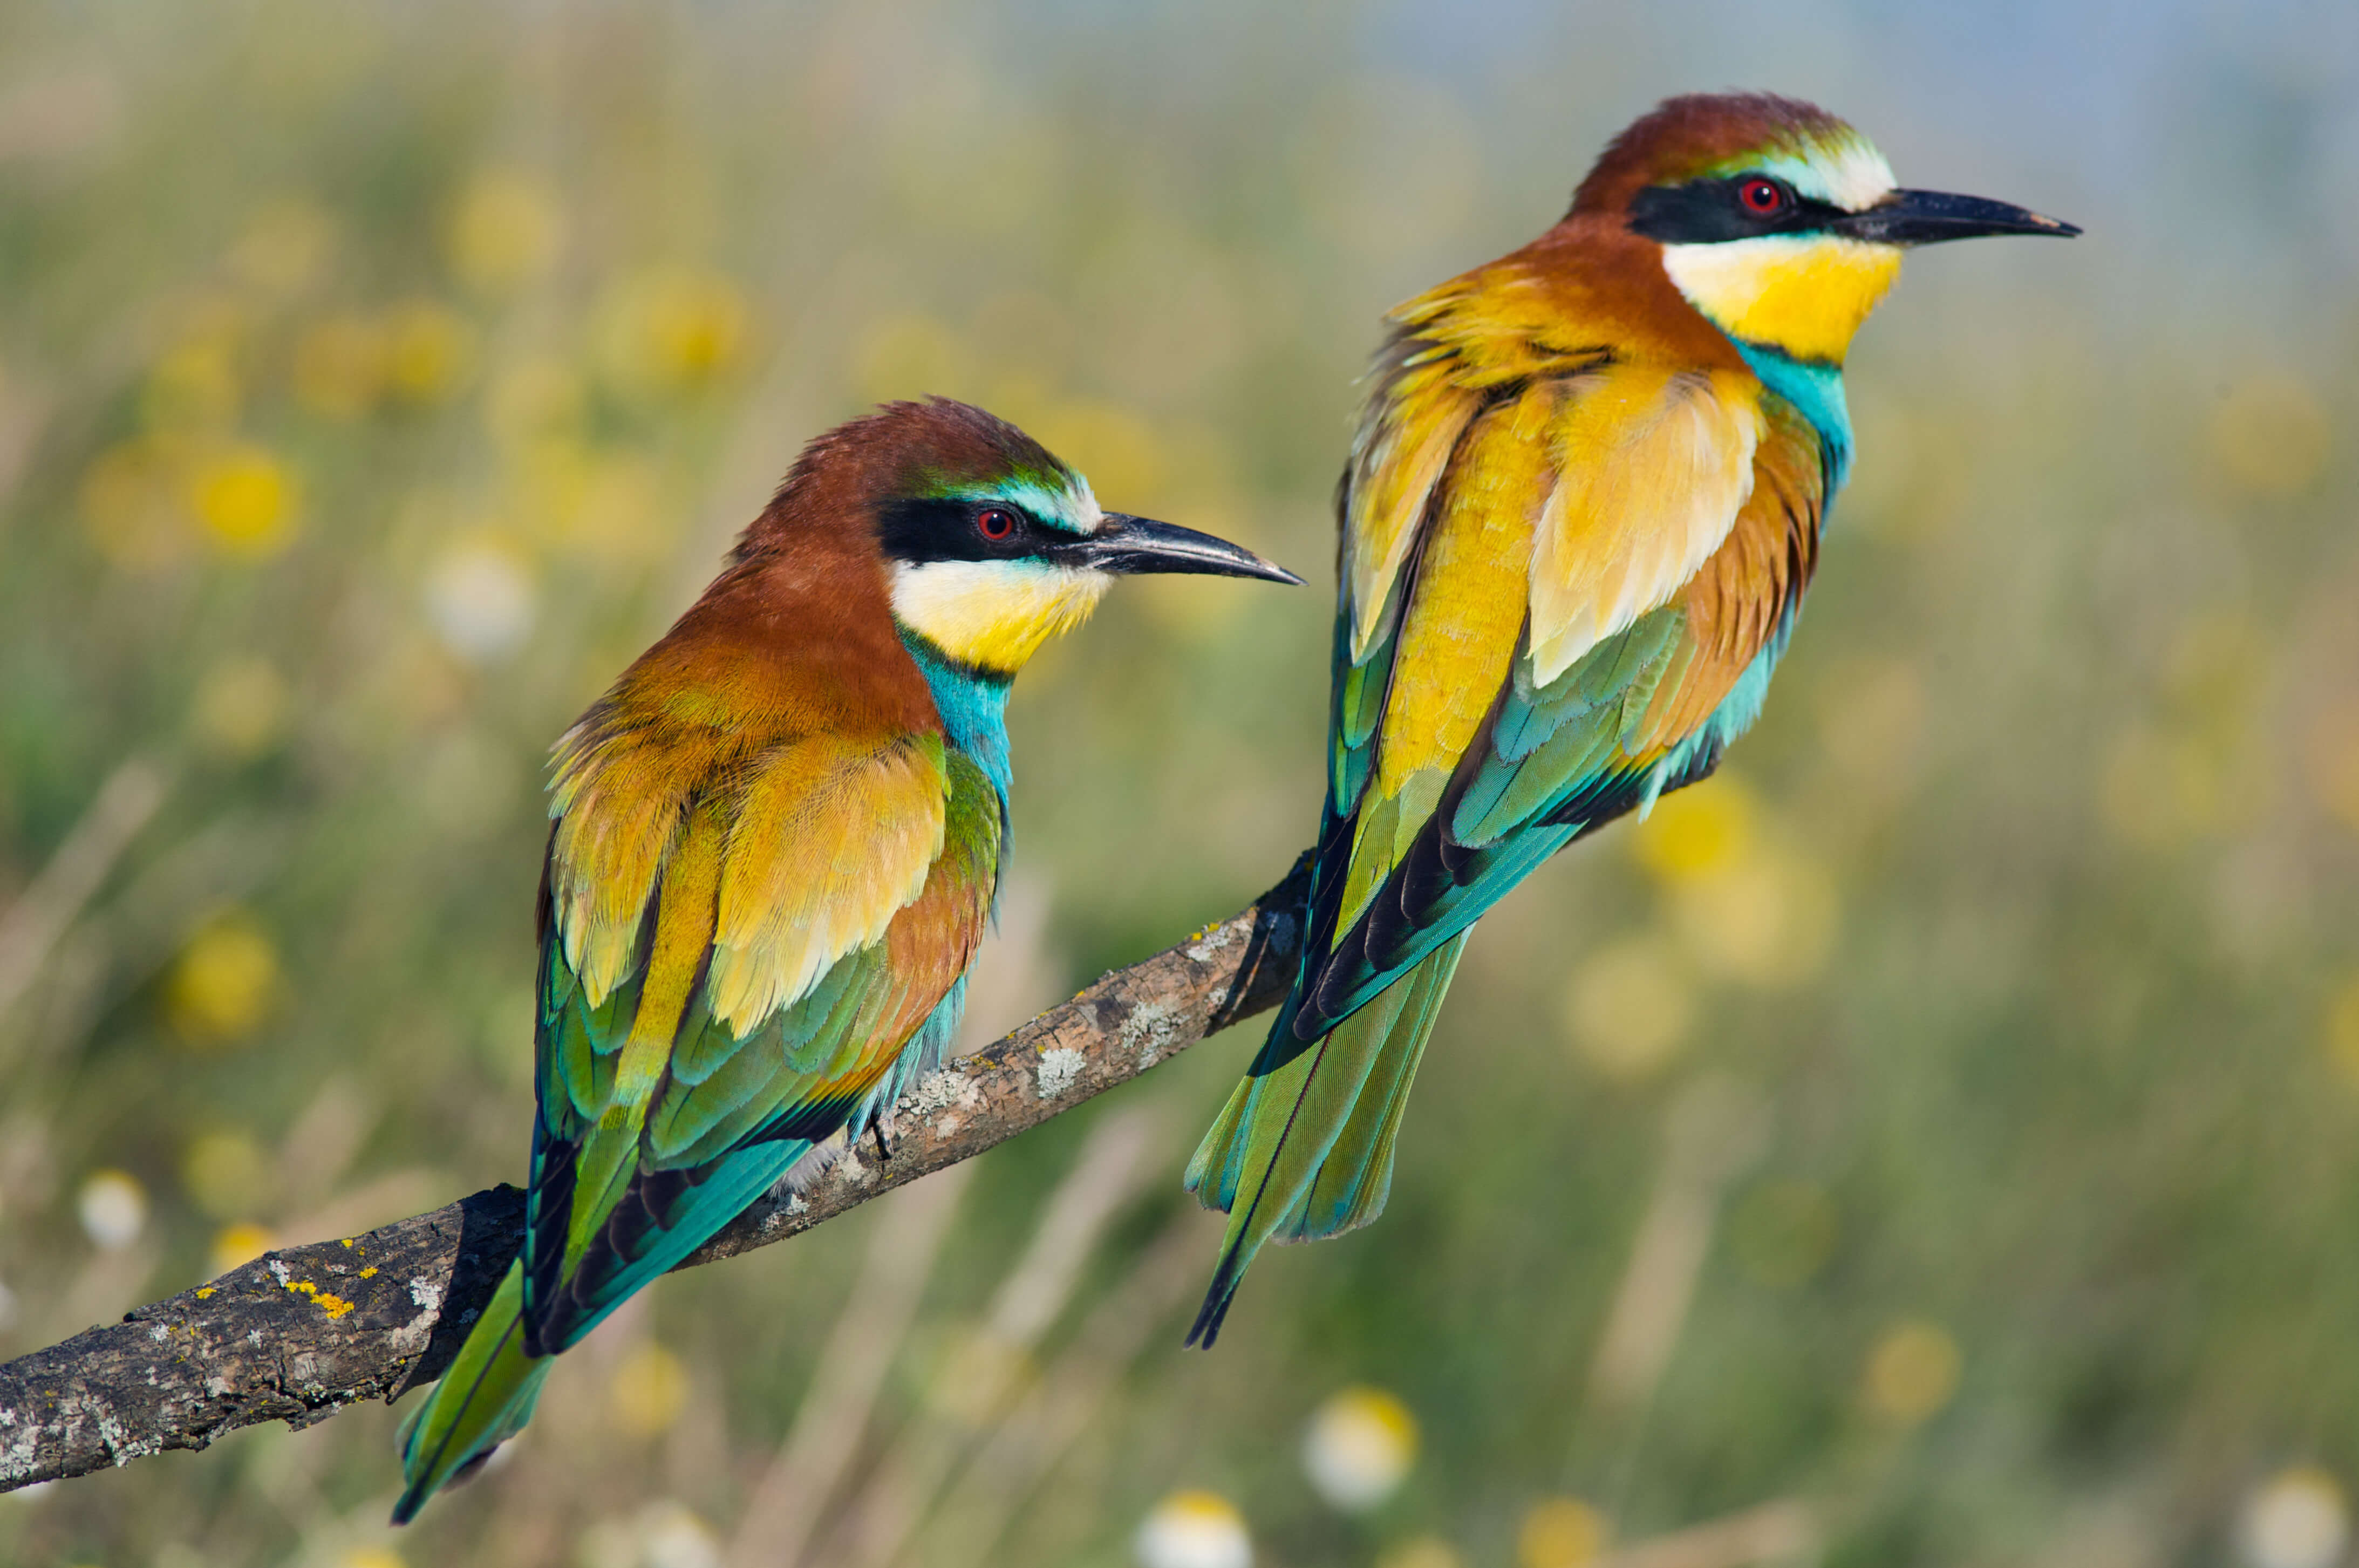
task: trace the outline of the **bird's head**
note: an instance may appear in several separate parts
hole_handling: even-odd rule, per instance
[[[1990,234],[2076,235],[2077,227],[1999,201],[1897,188],[1883,154],[1850,125],[1810,104],[1768,94],[1731,93],[1674,97],[1632,125],[1612,143],[1575,194],[1572,215],[1599,214],[1660,245],[1665,270],[1688,301],[1732,337],[1809,362],[1839,365],[1856,330],[1896,279],[1902,252],[1910,246]]]
[[[1049,638],[1082,623],[1116,576],[1154,572],[1222,574],[1297,583],[1302,580],[1249,550],[1201,532],[1103,509],[1085,478],[1015,426],[966,403],[933,398],[890,404],[820,439],[798,466],[817,481],[840,474],[857,488],[850,509],[872,518],[887,578],[892,615],[902,628],[958,666],[997,677],[1012,676]]]

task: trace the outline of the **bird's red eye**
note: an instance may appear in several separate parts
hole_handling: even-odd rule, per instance
[[[1744,180],[1739,191],[1740,201],[1747,212],[1757,216],[1776,215],[1785,205],[1788,198],[1784,190],[1776,180],[1756,175]]]
[[[1004,541],[1012,536],[1016,528],[1015,518],[1011,513],[1004,509],[992,508],[981,512],[976,519],[976,527],[984,539],[994,541]]]

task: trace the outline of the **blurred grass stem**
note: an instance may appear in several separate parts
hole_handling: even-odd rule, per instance
[[[1045,1207],[1027,1250],[1000,1285],[984,1322],[947,1357],[934,1378],[931,1399],[884,1456],[851,1506],[822,1560],[833,1568],[884,1568],[898,1556],[980,1425],[999,1416],[1027,1368],[1031,1355],[1071,1298],[1082,1269],[1115,1214],[1136,1196],[1151,1169],[1158,1128],[1148,1112],[1126,1109],[1098,1123]]]
[[[960,1198],[974,1167],[962,1163],[914,1185],[897,1198],[876,1222],[853,1287],[820,1355],[814,1377],[784,1442],[749,1499],[726,1560],[731,1568],[789,1568],[799,1563],[822,1509],[853,1459],[885,1380],[908,1332]]]
[[[0,1018],[4,1018],[27,990],[54,949],[116,866],[129,845],[163,803],[168,789],[166,773],[147,760],[135,757],[117,766],[43,868],[0,919]]]

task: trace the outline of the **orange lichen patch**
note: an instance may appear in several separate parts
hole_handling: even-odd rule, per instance
[[[283,1282],[286,1290],[306,1295],[313,1299],[332,1319],[342,1316],[353,1310],[354,1303],[325,1291],[307,1281],[290,1279]]]
[[[369,1266],[361,1270],[359,1277],[364,1279],[374,1278],[379,1271],[376,1266]]]
[[[215,1292],[213,1286],[201,1287],[195,1292],[197,1299],[201,1300],[207,1299]]]

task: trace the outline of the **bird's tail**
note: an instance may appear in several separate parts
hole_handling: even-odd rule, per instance
[[[395,1525],[407,1523],[438,1490],[469,1475],[489,1458],[499,1443],[516,1434],[529,1420],[553,1356],[530,1356],[524,1350],[521,1317],[523,1277],[521,1260],[511,1268],[447,1372],[403,1425],[398,1440],[407,1485],[392,1513]]]
[[[1185,1184],[1205,1205],[1232,1214],[1216,1272],[1187,1343],[1212,1345],[1245,1270],[1264,1243],[1321,1239],[1367,1223],[1381,1214],[1389,1192],[1396,1137],[1417,1066],[1466,939],[1463,933],[1441,945],[1389,987],[1314,1041],[1301,1042],[1292,1035],[1293,1005],[1283,1009],[1268,1041],[1190,1160]]]

